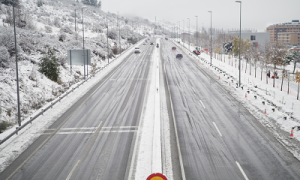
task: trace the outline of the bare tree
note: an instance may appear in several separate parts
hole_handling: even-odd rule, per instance
[[[273,72],[274,76],[273,81],[273,87],[275,87],[275,80],[277,76],[277,71],[276,73],[277,66],[278,66],[283,64],[283,60],[285,56],[287,51],[285,46],[282,43],[278,42],[274,42],[276,43],[271,43],[270,49],[270,53],[271,59],[270,57],[271,62],[273,65]]]

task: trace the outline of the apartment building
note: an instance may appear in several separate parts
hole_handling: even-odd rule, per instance
[[[270,41],[272,42],[276,42],[278,39],[278,33],[281,33],[286,32],[291,33],[300,32],[300,25],[299,20],[292,20],[292,22],[283,23],[279,24],[275,24],[268,27],[267,28],[267,32],[271,33],[270,34]],[[296,36],[297,35],[294,35],[289,38],[292,38]],[[287,36],[282,34],[281,37],[282,39],[283,37],[283,36]],[[293,41],[295,41],[294,39]]]
[[[286,45],[299,46],[300,44],[300,31],[298,32],[279,32],[277,35],[278,42],[284,43]]]

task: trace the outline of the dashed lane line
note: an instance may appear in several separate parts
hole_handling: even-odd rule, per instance
[[[221,137],[222,137],[222,135],[217,126],[214,121],[213,123],[218,132]]]
[[[199,100],[202,105],[204,108],[205,109],[206,108],[201,100]]]
[[[241,172],[245,179],[245,180],[249,180],[244,171],[238,162],[236,160],[236,163]]]

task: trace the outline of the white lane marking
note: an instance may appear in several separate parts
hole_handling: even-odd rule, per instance
[[[221,137],[222,137],[222,135],[217,126],[214,121],[213,123],[218,132]]]
[[[200,100],[199,100],[204,108],[205,108],[205,107],[202,101]]]
[[[249,180],[242,168],[238,162],[236,160],[236,163],[238,167],[243,175],[245,179],[245,180]]]
[[[71,177],[73,173],[79,164],[80,162],[80,161],[79,159],[71,171],[66,179],[66,180],[70,180]]]
[[[80,132],[80,131],[78,132],[57,132],[56,135],[63,135],[78,134],[92,134],[96,131],[84,131]],[[118,130],[120,131],[116,130],[112,131],[107,130],[105,131],[99,131],[99,133],[124,133],[137,132],[137,130]],[[43,133],[43,135],[50,135],[53,133]]]
[[[196,93],[194,89],[195,88],[192,88],[194,92],[195,95]]]
[[[78,128],[62,128],[59,130],[94,130],[98,128],[96,127],[82,127]],[[111,127],[102,127],[102,129],[116,129],[114,128],[125,129],[138,128],[138,126],[115,126]],[[53,131],[57,129],[46,129],[46,131],[51,131],[51,130]]]

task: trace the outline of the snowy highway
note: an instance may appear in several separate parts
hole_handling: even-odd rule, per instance
[[[173,106],[168,106],[170,117],[172,117],[172,109],[175,117],[170,121],[177,130],[177,136],[179,141],[178,148],[173,142],[172,149],[177,149],[178,154],[172,155],[173,159],[173,168],[181,171],[174,171],[174,179],[185,179],[189,180],[210,179],[230,180],[237,179],[299,179],[300,175],[299,173],[300,165],[299,161],[294,158],[257,120],[217,82],[217,78],[211,75],[212,73],[200,62],[193,60],[177,46],[177,50],[171,50],[175,45],[170,41],[162,40],[162,55],[166,85],[169,85],[170,95],[170,102]],[[183,54],[183,59],[178,59],[175,58],[178,53]]]
[[[137,54],[132,53],[126,58],[85,95],[66,112],[51,126],[26,150],[8,167],[0,174],[1,179],[18,179],[22,180],[31,179],[76,179],[80,180],[85,179],[124,179],[127,175],[129,170],[133,148],[143,106],[150,63],[150,58],[154,46],[150,46],[148,42],[147,45],[140,45],[141,53]]]

